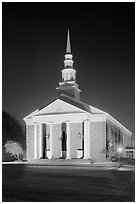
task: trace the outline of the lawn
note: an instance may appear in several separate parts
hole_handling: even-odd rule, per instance
[[[3,165],[3,186],[2,201],[13,202],[20,201],[24,202],[27,201],[36,202],[40,201],[47,202],[90,202],[97,201],[116,202],[120,201],[127,202],[134,201],[134,195],[135,187],[134,189],[135,182],[135,178],[134,171],[125,171],[109,170],[105,170],[100,167],[94,168],[90,167],[86,167],[54,166],[46,166],[24,165],[17,165]]]

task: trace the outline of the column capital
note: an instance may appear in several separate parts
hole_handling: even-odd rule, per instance
[[[42,126],[44,124],[42,123],[37,123],[37,125]]]
[[[87,123],[90,122],[89,119],[85,119],[83,122]]]
[[[44,122],[49,125],[54,123],[52,122],[54,121],[49,121],[51,122]]]
[[[70,121],[66,121],[67,125],[68,124],[72,123]]]

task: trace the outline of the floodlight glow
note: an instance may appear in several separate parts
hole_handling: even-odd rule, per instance
[[[122,147],[118,147],[117,150],[120,154],[123,150],[123,148]]]

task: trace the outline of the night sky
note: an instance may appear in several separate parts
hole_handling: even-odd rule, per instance
[[[63,64],[66,47],[66,42],[67,30],[69,27],[74,65],[77,72],[77,82],[81,91],[81,100],[86,103],[96,107],[109,113],[132,132],[134,137],[134,115],[135,109],[134,104],[135,80],[134,76],[135,72],[134,46],[135,42],[135,24],[134,3],[81,3],[52,3],[46,3],[2,3],[3,7],[2,12],[2,49],[3,67],[2,72],[3,106],[3,110],[13,114],[24,125],[23,118],[30,113],[52,101],[57,97],[57,93],[56,88],[61,80],[61,71],[63,68]]]

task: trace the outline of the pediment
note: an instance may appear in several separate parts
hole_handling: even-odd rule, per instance
[[[58,99],[56,100],[43,108],[34,112],[28,116],[28,117],[44,115],[49,115],[54,114],[54,115],[58,114],[62,114],[77,113],[83,113],[87,112],[75,106],[63,101],[59,99]]]
[[[70,104],[59,99],[57,99],[57,100],[45,107],[37,113],[35,114],[38,115],[42,115],[46,114],[46,115],[50,114],[48,115],[55,114],[61,114],[65,113],[63,114],[67,113],[65,114],[70,113],[78,113],[85,112],[85,111],[77,107]]]

